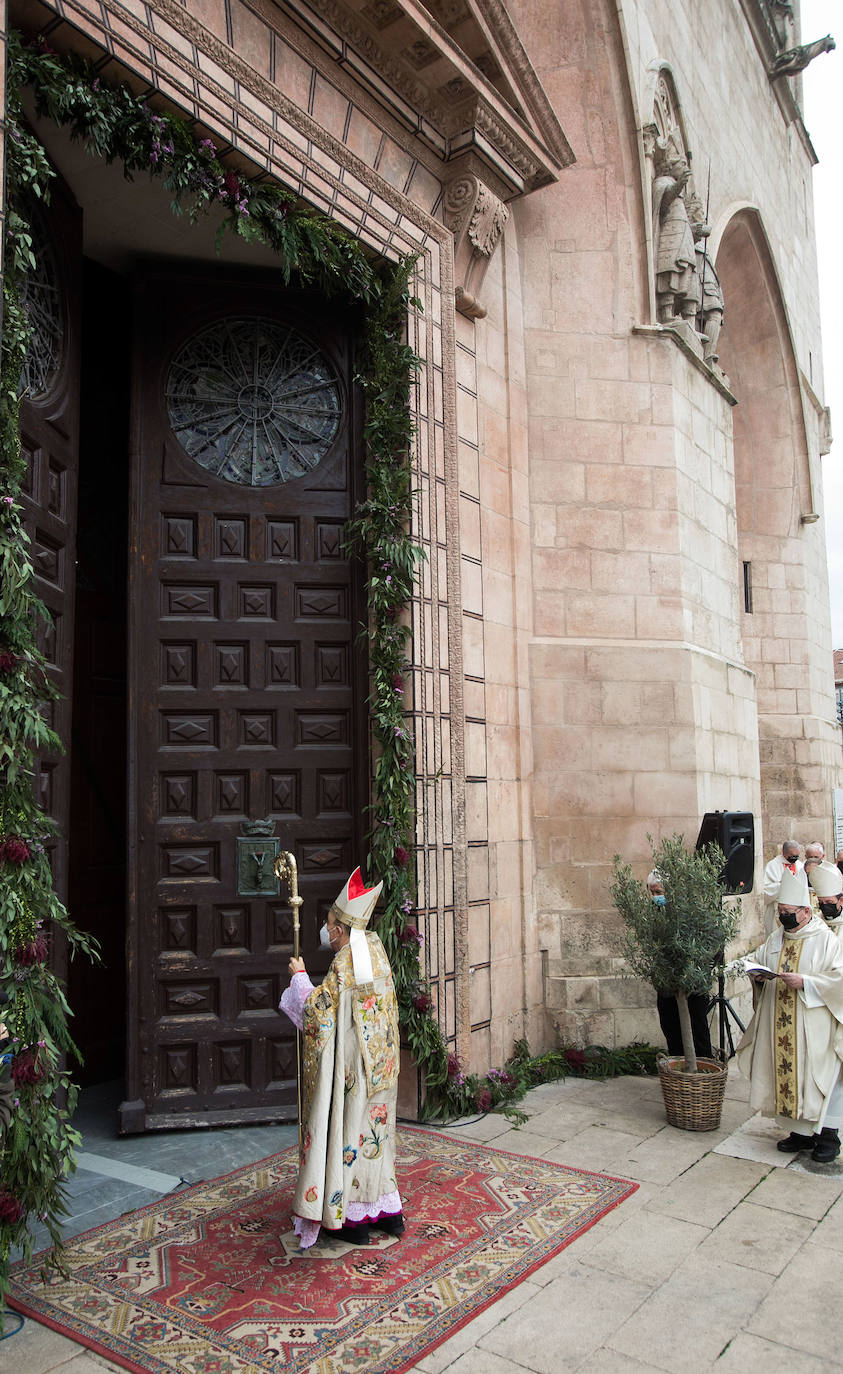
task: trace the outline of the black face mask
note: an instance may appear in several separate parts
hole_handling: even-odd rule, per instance
[[[836,904],[819,902],[821,914],[828,921],[835,919],[843,914]]]
[[[796,929],[799,924],[799,917],[797,913],[780,913],[778,919],[783,928],[786,932],[790,932]]]

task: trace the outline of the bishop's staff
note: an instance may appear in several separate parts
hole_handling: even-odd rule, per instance
[[[294,957],[298,959],[300,955],[300,910],[303,900],[298,891],[297,863],[293,853],[284,850],[275,860],[274,871],[277,878],[289,883],[291,893],[289,901],[293,917],[293,933]],[[296,1032],[297,1119],[298,1123],[299,1144],[301,1148],[302,1115],[301,1104],[301,1079],[302,1075],[301,1052],[301,1033],[297,1027]]]

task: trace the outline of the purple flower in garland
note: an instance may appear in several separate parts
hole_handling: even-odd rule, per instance
[[[8,495],[1,498],[2,499],[2,503],[7,505],[8,507],[12,507],[14,504],[14,498]]]
[[[400,909],[405,914],[409,914],[413,908],[413,904],[409,895],[405,895],[401,903]]]

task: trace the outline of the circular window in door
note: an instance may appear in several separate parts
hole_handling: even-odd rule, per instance
[[[184,451],[205,470],[224,480],[246,486],[271,486],[304,476],[322,461],[338,435],[342,417],[341,387],[335,369],[321,349],[291,326],[254,316],[222,320],[197,332],[180,349],[171,363],[165,389],[169,423]]]

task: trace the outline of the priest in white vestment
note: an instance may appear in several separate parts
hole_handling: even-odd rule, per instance
[[[322,944],[331,948],[335,957],[322,984],[314,988],[301,959],[290,959],[291,984],[283,993],[280,1007],[303,1033],[302,1110],[299,1176],[294,1201],[294,1226],[303,1250],[315,1243],[321,1226],[351,1243],[368,1244],[370,1224],[397,1236],[403,1232],[402,1204],[395,1177],[395,1132],[399,1054],[398,1008],[392,972],[379,936],[366,928],[383,884],[366,889],[358,868],[349,878],[320,933]]]
[[[823,861],[809,872],[809,882],[817,898],[819,912],[829,928],[843,941],[843,876],[837,865]]]
[[[769,861],[765,868],[762,887],[765,900],[765,927],[768,934],[777,928],[777,912],[778,896],[783,874],[787,871],[794,873],[801,870],[803,865],[799,857],[800,847],[796,841],[788,840],[783,843],[782,852]]]
[[[751,1080],[750,1105],[764,1115],[780,1118],[792,1127],[789,1135],[778,1142],[778,1149],[788,1154],[808,1150],[816,1163],[832,1163],[840,1151],[839,1128],[843,1115],[841,1064],[843,1060],[843,945],[820,917],[811,914],[807,877],[803,871],[784,871],[778,901],[779,924],[760,948],[745,956],[745,962],[763,966],[768,973],[747,971],[758,989],[754,1015],[737,1049],[738,1068]]]

